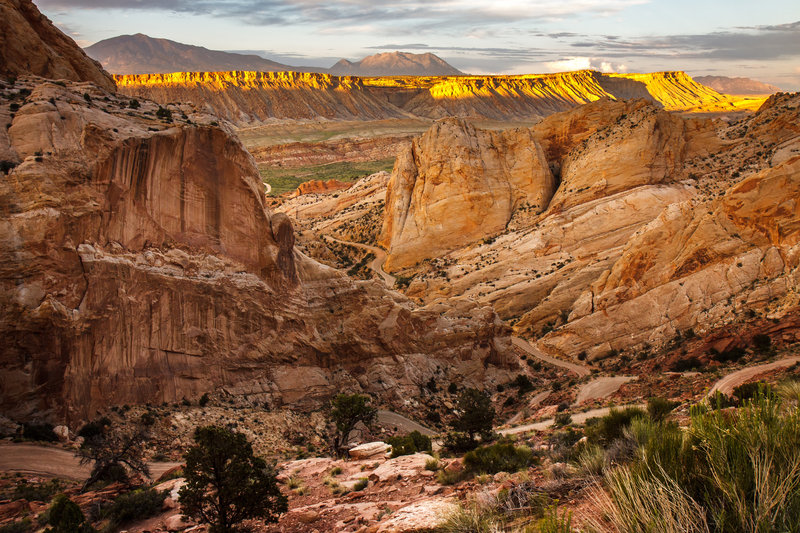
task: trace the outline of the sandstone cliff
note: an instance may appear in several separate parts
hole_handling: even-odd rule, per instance
[[[0,185],[0,254],[3,266],[0,272],[0,409],[9,416],[84,419],[114,404],[176,401],[218,388],[276,406],[314,407],[331,394],[343,390],[366,390],[391,403],[400,403],[434,374],[471,384],[505,378],[507,332],[489,307],[464,305],[449,311],[417,309],[404,298],[373,282],[355,283],[339,272],[312,261],[294,248],[294,231],[286,215],[269,213],[254,160],[230,134],[212,125],[213,117],[195,114],[179,120],[180,109],[172,107],[174,122],[154,118],[157,105],[144,101],[136,112],[127,107],[128,99],[105,93],[88,84],[57,85],[35,78],[21,78],[4,92],[23,98],[0,148],[14,158]],[[9,104],[3,104],[0,116],[9,121]]]
[[[434,257],[504,229],[514,211],[521,208],[540,212],[547,206],[555,190],[556,184],[541,148],[530,130],[521,129],[498,132],[480,130],[460,119],[446,119],[435,124],[398,157],[388,187],[385,216],[380,242],[389,252],[386,268],[390,270],[410,266],[426,258]]]
[[[51,21],[41,14],[31,0],[0,0],[0,76],[15,76],[23,74],[32,74],[46,78],[79,81],[90,81],[107,90],[114,90],[115,85],[112,77],[102,69],[99,63],[91,59],[70,39],[54,26]]]
[[[618,100],[642,97],[667,110],[712,112],[738,111],[741,99],[723,95],[695,82],[683,72],[667,72],[644,74],[604,74],[594,71],[578,71],[553,74],[514,76],[458,76],[339,78],[323,74],[232,72],[208,73],[177,73],[166,75],[119,76],[115,78],[122,93],[155,100],[163,104],[175,101],[191,102],[241,125],[270,118],[296,119],[322,117],[332,119],[354,118],[362,120],[413,116],[435,119],[451,116],[464,116],[503,120],[528,120],[546,116],[604,98]],[[757,105],[755,101],[746,106]]]
[[[163,103],[178,101],[192,103],[209,112],[241,125],[276,118],[306,119],[312,118],[369,120],[373,119],[406,117],[408,114],[388,103],[377,98],[366,90],[360,78],[331,76],[326,74],[287,72],[200,72],[196,73],[181,73],[115,76],[120,92],[131,96],[148,98]]]

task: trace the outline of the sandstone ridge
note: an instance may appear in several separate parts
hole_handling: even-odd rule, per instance
[[[741,103],[734,98],[722,95],[696,82],[683,72],[663,72],[644,74],[605,74],[594,71],[577,71],[553,74],[512,76],[400,76],[364,78],[338,77],[322,74],[233,72],[203,73],[176,73],[165,75],[115,76],[121,92],[133,96],[149,98],[159,102],[189,101],[240,125],[274,118],[281,119],[316,118],[373,120],[378,118],[419,117],[436,119],[451,116],[465,116],[504,120],[538,118],[604,98],[615,99],[644,98],[667,110],[675,111],[731,112],[741,109]]]

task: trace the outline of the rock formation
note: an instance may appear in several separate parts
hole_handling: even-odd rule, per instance
[[[115,76],[121,94],[150,99],[163,104],[176,101],[193,103],[200,108],[240,125],[276,118],[307,119],[315,118],[336,119],[356,119],[363,120],[408,117],[409,115],[391,104],[377,98],[365,89],[361,78],[337,77],[325,74],[288,72],[202,72],[198,73],[181,73]]]
[[[84,420],[109,407],[126,403],[171,402],[217,389],[274,406],[314,408],[335,392],[366,390],[388,404],[402,404],[432,376],[473,385],[508,379],[508,331],[489,307],[463,304],[451,309],[418,309],[402,296],[375,282],[354,282],[340,272],[317,263],[295,249],[295,233],[286,214],[269,212],[257,168],[239,141],[211,117],[174,104],[163,110],[147,100],[130,107],[129,100],[87,82],[53,83],[34,76],[21,76],[11,85],[2,85],[0,153],[3,157],[0,208],[0,410],[18,420],[37,418]]]
[[[404,247],[402,227],[415,219],[432,220],[430,213],[448,213],[451,218],[470,219],[483,212],[459,192],[461,182],[439,185],[436,195],[457,199],[439,212],[440,201],[409,193],[407,170],[413,168],[414,190],[426,190],[437,176],[458,167],[461,180],[478,182],[493,174],[480,165],[464,165],[462,154],[432,159],[431,154],[447,154],[450,146],[486,147],[486,133],[453,120],[444,122],[457,140],[441,134],[439,124],[416,142],[398,162],[388,186],[382,241],[390,253],[387,265],[411,282],[405,293],[426,303],[464,300],[488,303],[522,335],[543,337],[538,346],[570,358],[586,351],[591,358],[668,343],[682,330],[709,336],[728,327],[743,316],[770,317],[775,334],[793,326],[789,318],[797,309],[797,181],[800,150],[800,95],[773,95],[754,116],[730,123],[679,117],[642,100],[623,102],[603,100],[546,118],[521,136],[518,129],[508,132],[544,154],[544,161],[561,182],[542,212],[518,206],[499,230],[481,226],[468,241],[447,247],[450,237],[435,224],[415,224],[416,232]],[[334,226],[337,219],[328,208],[333,203],[308,197],[301,207],[307,227]],[[344,191],[334,202],[352,206],[357,192]],[[490,162],[510,154],[512,149],[497,142],[500,153],[486,158]]]
[[[743,77],[709,76],[697,76],[693,78],[698,82],[711,88],[721,93],[735,95],[758,95],[771,94],[782,91],[779,87],[756,80]]]
[[[514,211],[523,208],[539,213],[547,206],[557,186],[541,148],[530,130],[523,129],[500,132],[480,130],[461,119],[447,119],[436,123],[398,157],[388,187],[385,216],[380,242],[389,252],[386,268],[390,270],[412,265],[425,258],[434,257],[504,229]]]
[[[0,0],[0,75],[8,77],[24,74],[31,74],[56,80],[89,81],[107,90],[114,90],[114,82],[111,76],[103,70],[99,63],[91,59],[38,10],[31,0]]]
[[[314,118],[373,120],[377,118],[418,117],[437,119],[450,116],[479,117],[500,120],[532,120],[604,98],[617,99],[644,98],[667,110],[680,111],[731,112],[759,105],[764,100],[755,100],[742,103],[742,99],[723,95],[695,82],[683,72],[667,72],[644,74],[604,74],[594,71],[578,71],[554,74],[513,76],[436,76],[414,77],[339,78],[323,74],[231,72],[205,73],[178,73],[164,75],[116,76],[121,93],[152,99],[163,104],[176,101],[191,102],[240,125],[272,118],[291,119]]]
[[[125,101],[84,84],[62,86],[23,79],[33,90],[8,129],[9,147],[23,161],[5,176],[0,193],[3,220],[0,330],[5,341],[0,358],[1,405],[4,412],[20,419],[47,412],[54,418],[83,419],[112,404],[173,401],[219,387],[276,405],[315,406],[326,396],[343,389],[368,390],[392,402],[437,371],[468,382],[488,379],[495,370],[487,363],[504,363],[504,330],[490,308],[469,306],[444,314],[414,309],[405,299],[372,282],[358,283],[295,252],[292,226],[285,214],[269,214],[253,160],[235,139],[217,127],[194,124],[165,124],[150,118],[156,106],[147,103],[131,118]],[[88,91],[92,95],[90,104],[81,95]]]

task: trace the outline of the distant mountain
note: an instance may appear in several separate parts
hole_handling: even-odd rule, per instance
[[[87,54],[101,63],[106,70],[115,74],[137,74],[205,71],[233,71],[237,70],[260,71],[282,71],[299,69],[256,56],[211,50],[203,47],[188,45],[166,39],[154,38],[140,33],[133,35],[124,35],[100,41],[85,49]]]
[[[374,76],[395,76],[400,75],[423,76],[439,76],[462,75],[463,73],[432,53],[416,54],[396,51],[372,55],[354,63],[343,58],[327,71],[335,75]]]
[[[721,93],[735,95],[743,95],[770,94],[782,91],[781,89],[773,85],[768,84],[752,79],[741,77],[709,76],[694,76],[694,80]]]

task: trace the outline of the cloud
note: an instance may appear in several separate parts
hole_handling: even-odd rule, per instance
[[[371,0],[334,0],[323,2],[316,0],[39,0],[40,6],[51,9],[114,9],[164,11],[197,15],[208,15],[238,19],[248,24],[267,25],[294,23],[301,24],[316,23],[332,27],[344,24],[356,26],[371,23],[380,23],[387,27],[397,27],[403,24],[430,27],[472,27],[500,23],[561,19],[583,14],[607,15],[618,12],[630,6],[646,3],[650,0],[538,0],[534,3],[527,0],[505,0],[501,2],[487,2],[483,0],[386,0],[378,2]]]
[[[602,72],[625,72],[629,69],[623,64],[615,63],[596,58],[584,57],[570,57],[544,63],[547,68],[552,72],[559,72],[581,70],[598,70]]]
[[[591,40],[584,40],[571,43],[572,47],[600,51],[606,56],[623,57],[644,56],[666,58],[732,60],[772,60],[800,56],[800,21],[779,25],[735,28],[735,31],[723,31],[704,34],[677,35],[629,40],[606,36]]]

